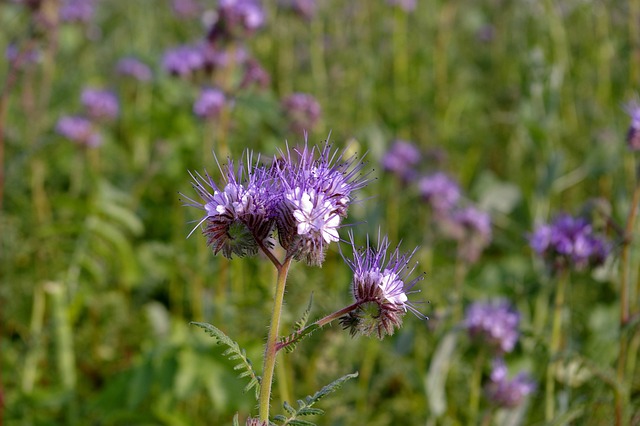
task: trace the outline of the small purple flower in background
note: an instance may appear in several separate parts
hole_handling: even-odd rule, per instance
[[[171,0],[171,8],[175,16],[182,19],[188,19],[197,17],[202,11],[202,6],[195,0]]]
[[[384,170],[393,173],[405,182],[407,182],[413,179],[415,175],[415,167],[421,160],[421,153],[417,146],[411,142],[403,140],[395,140],[382,159],[382,166]]]
[[[448,217],[442,221],[443,229],[453,238],[459,242],[459,251],[458,255],[468,263],[473,263],[478,260],[482,252],[489,244],[492,238],[491,219],[490,215],[486,212],[480,210],[473,206],[468,206],[453,210]]]
[[[282,0],[278,2],[279,6],[286,10],[289,10],[304,19],[308,20],[312,19],[316,12],[317,4],[315,0]]]
[[[83,117],[75,116],[64,116],[59,119],[56,125],[56,132],[74,142],[90,147],[98,147],[102,142],[102,138],[95,128],[92,122]]]
[[[264,10],[258,0],[220,0],[218,7],[218,19],[209,32],[208,39],[214,41],[220,38],[224,39],[249,36],[259,29],[264,26],[266,19]]]
[[[226,95],[221,90],[213,88],[204,88],[201,92],[193,107],[194,114],[203,119],[216,119],[220,114],[222,110],[227,103]]]
[[[295,93],[283,99],[281,103],[282,107],[289,122],[290,127],[293,132],[300,134],[313,129],[317,124],[321,115],[321,109],[320,105],[313,96],[303,93]]]
[[[313,266],[319,266],[323,263],[327,246],[331,243],[339,240],[338,229],[353,198],[352,193],[366,185],[366,177],[358,174],[364,165],[354,156],[344,159],[342,154],[332,150],[330,144],[326,143],[322,149],[316,147],[309,149],[305,142],[304,148],[293,150],[295,157],[290,150],[281,154],[281,158],[274,161],[272,172],[276,177],[279,184],[279,193],[274,199],[274,208],[276,212],[276,220],[280,244],[297,260],[302,260]]]
[[[580,271],[590,267],[596,267],[604,263],[610,251],[610,245],[604,237],[595,234],[591,225],[583,218],[562,214],[549,224],[542,224],[536,227],[534,231],[529,237],[529,243],[533,250],[547,261],[553,269],[570,267]]]
[[[95,120],[112,120],[118,117],[119,110],[119,105],[118,100],[114,93],[110,91],[91,88],[85,88],[81,95],[81,102],[89,117]]]
[[[163,56],[162,65],[166,72],[172,75],[180,77],[189,77],[193,73],[200,69],[204,66],[205,62],[201,49],[200,48],[188,45],[184,45],[165,51]]]
[[[627,143],[629,148],[633,151],[640,151],[640,103],[635,99],[625,104],[625,109],[631,118],[631,122],[628,130],[627,137]]]
[[[247,165],[241,161],[236,170],[231,159],[223,171],[226,184],[224,188],[218,187],[209,175],[192,174],[194,188],[204,202],[200,202],[185,196],[187,201],[185,205],[204,210],[205,214],[189,235],[202,224],[207,243],[216,255],[220,250],[225,257],[231,258],[234,253],[238,256],[255,255],[259,247],[270,247],[274,244],[271,239],[273,220],[271,216],[272,178],[258,165],[259,159],[254,163],[251,153],[247,152],[245,156]]]
[[[60,6],[59,13],[61,21],[69,23],[81,23],[85,24],[90,22],[93,18],[95,13],[95,0],[63,0]]]
[[[480,343],[485,345],[501,354],[511,352],[515,346],[519,336],[518,330],[520,319],[520,315],[512,306],[509,302],[501,300],[490,302],[474,302],[467,308],[464,321],[464,325],[470,337]]]
[[[401,253],[398,246],[389,254],[390,243],[387,238],[378,236],[378,247],[370,247],[367,240],[367,247],[357,247],[354,242],[353,233],[349,233],[353,254],[353,260],[345,258],[345,262],[349,265],[353,273],[352,292],[357,308],[340,318],[340,322],[345,329],[349,329],[351,336],[361,334],[367,336],[375,334],[380,340],[386,335],[392,335],[396,329],[402,325],[402,319],[406,312],[410,311],[420,318],[426,318],[409,302],[408,297],[416,283],[424,278],[423,274],[410,280],[409,278],[415,270],[415,266],[410,266],[411,259],[416,252]]]
[[[536,390],[536,384],[526,373],[522,372],[517,375],[511,380],[508,379],[508,371],[503,359],[496,359],[493,363],[493,367],[490,376],[490,381],[485,388],[487,397],[492,403],[502,408],[513,408],[522,404],[526,397]]]
[[[139,81],[144,82],[149,81],[153,78],[151,69],[144,63],[138,59],[133,57],[127,57],[120,59],[116,66],[116,72],[121,75],[131,77]]]
[[[240,87],[243,88],[254,86],[254,85],[261,89],[266,89],[269,85],[271,80],[270,76],[266,70],[259,64],[257,60],[251,58],[246,61],[244,68],[244,75]]]
[[[41,52],[37,49],[35,47],[31,47],[27,49],[23,49],[15,44],[12,43],[7,46],[5,53],[5,57],[12,66],[17,69],[21,69],[25,68],[29,65],[34,64],[40,62],[41,58]]]
[[[418,185],[419,191],[424,200],[430,204],[436,214],[442,214],[448,212],[454,207],[461,197],[461,191],[459,185],[454,180],[444,173],[439,172],[432,175],[423,177],[419,180]]]

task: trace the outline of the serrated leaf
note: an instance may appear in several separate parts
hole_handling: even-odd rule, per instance
[[[209,334],[214,337],[219,344],[225,344],[228,348],[223,353],[224,356],[228,356],[228,359],[233,360],[240,359],[242,362],[233,367],[234,371],[241,370],[239,369],[246,370],[238,376],[242,378],[250,376],[251,378],[250,382],[244,388],[245,392],[255,387],[256,400],[258,398],[260,389],[260,376],[257,375],[254,370],[251,362],[246,355],[246,351],[240,348],[240,346],[223,332],[211,324],[199,322],[191,322],[192,325],[195,325],[203,329]]]
[[[278,344],[277,351],[283,348],[288,352],[292,352],[300,341],[309,336],[314,332],[320,329],[321,327],[315,323],[307,327],[302,330],[296,331],[289,335],[285,337],[281,338]]]
[[[304,416],[313,415],[322,415],[324,414],[324,410],[317,408],[310,407],[306,407],[299,410],[298,411],[298,415]]]
[[[316,424],[305,420],[296,419],[288,422],[287,424],[293,426],[316,426]]]
[[[310,401],[309,406],[314,403],[318,401],[329,394],[337,390],[347,381],[353,378],[358,377],[359,372],[354,372],[356,373],[351,373],[341,377],[337,379],[331,383],[325,386],[319,391],[312,396]]]
[[[294,331],[299,331],[303,329],[305,327],[309,317],[311,311],[313,299],[313,293],[311,293],[307,307],[303,313],[301,318],[295,323]]]

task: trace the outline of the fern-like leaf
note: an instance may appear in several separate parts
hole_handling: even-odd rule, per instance
[[[256,399],[258,398],[260,390],[260,384],[261,378],[255,371],[251,362],[246,355],[246,351],[240,348],[240,346],[223,332],[211,324],[199,322],[191,322],[192,325],[195,325],[205,330],[210,335],[216,339],[219,344],[225,345],[229,348],[223,352],[223,356],[227,357],[229,360],[234,361],[238,360],[241,361],[232,368],[235,370],[243,370],[239,375],[240,378],[249,377],[251,378],[249,382],[242,391],[247,392],[253,388],[255,388]]]
[[[312,407],[315,403],[329,394],[337,390],[347,381],[358,376],[358,371],[339,378],[327,385],[311,396],[307,396],[302,400],[297,401],[298,408],[296,409],[286,401],[283,404],[285,411],[289,413],[289,417],[282,415],[278,415],[274,416],[274,421],[283,426],[317,426],[313,423],[298,417],[313,415],[321,415],[325,412],[320,409]]]
[[[311,311],[313,299],[313,293],[311,293],[309,301],[307,307],[303,313],[301,318],[295,323],[294,331],[300,331],[305,327],[309,317]]]

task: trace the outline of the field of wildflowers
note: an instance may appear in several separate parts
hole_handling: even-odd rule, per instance
[[[565,425],[640,425],[640,246],[636,222],[640,190],[640,2],[489,0],[326,0],[6,0],[0,3],[0,242],[0,425]]]

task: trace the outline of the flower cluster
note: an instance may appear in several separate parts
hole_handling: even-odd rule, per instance
[[[415,168],[421,160],[421,154],[419,149],[411,142],[404,140],[396,140],[391,146],[382,159],[382,166],[384,170],[392,173],[400,177],[403,182],[410,182],[415,176]]]
[[[520,315],[508,302],[501,300],[494,302],[476,302],[472,304],[467,308],[464,322],[464,326],[472,339],[486,345],[491,349],[500,354],[511,352],[517,342],[519,335],[518,329],[520,320]]]
[[[338,229],[346,216],[348,207],[354,198],[353,192],[366,184],[366,177],[360,174],[363,164],[354,156],[345,159],[327,143],[321,148],[310,148],[305,144],[302,148],[280,153],[268,167],[252,162],[250,153],[246,155],[247,165],[240,164],[236,170],[231,160],[224,169],[225,187],[218,187],[208,175],[193,174],[195,188],[203,202],[199,202],[189,198],[186,204],[206,211],[196,228],[202,224],[204,234],[215,253],[221,252],[230,258],[234,253],[239,256],[255,254],[260,249],[265,250],[272,246],[272,233],[276,230],[280,244],[287,252],[287,256],[317,266],[323,263],[327,246],[339,240]]]
[[[567,267],[579,270],[592,267],[596,267],[604,263],[610,251],[610,245],[605,238],[595,233],[592,226],[586,219],[579,217],[573,217],[567,214],[560,214],[551,223],[538,225],[529,237],[529,244],[535,252],[544,258],[552,269],[556,270]]]
[[[80,23],[84,24],[88,23],[93,19],[95,12],[95,0],[65,0],[61,3],[59,11],[60,19],[62,22],[73,23]]]
[[[401,253],[398,246],[389,254],[390,243],[386,237],[378,237],[378,244],[376,248],[368,246],[361,248],[356,246],[352,234],[350,234],[353,253],[353,260],[344,258],[353,272],[352,293],[357,307],[344,316],[340,318],[341,325],[353,335],[361,334],[367,336],[374,334],[380,339],[387,335],[391,335],[402,325],[402,318],[406,312],[410,311],[419,317],[425,318],[408,300],[407,295],[419,280],[424,279],[423,275],[409,280],[416,266],[410,266],[410,262],[415,252]]]
[[[430,160],[437,163],[441,161],[442,154],[438,152],[429,153],[430,155],[424,156],[418,147],[410,141],[396,140],[382,158],[382,165],[385,171],[390,172],[399,177],[404,185],[414,183],[421,198],[431,209],[432,213],[431,219],[440,233],[444,236],[458,242],[458,257],[469,263],[473,263],[478,260],[482,252],[489,244],[492,238],[491,218],[487,212],[481,210],[463,198],[463,193],[458,183],[446,173],[439,171],[427,174],[420,174],[417,167]]]
[[[82,91],[81,102],[85,110],[85,116],[64,116],[59,119],[56,125],[56,131],[64,137],[80,145],[91,147],[99,146],[102,142],[102,136],[97,125],[98,123],[113,120],[118,116],[119,108],[118,100],[114,93],[110,91],[91,88],[87,88]]]
[[[193,107],[194,113],[199,117],[205,119],[216,119],[220,114],[227,101],[225,94],[221,90],[213,88],[204,88],[201,92]]]
[[[513,408],[519,406],[529,394],[530,394],[537,388],[535,383],[526,372],[521,372],[509,381],[507,367],[502,359],[496,359],[493,363],[493,367],[490,376],[490,380],[485,389],[487,397],[492,403],[502,408]]]

